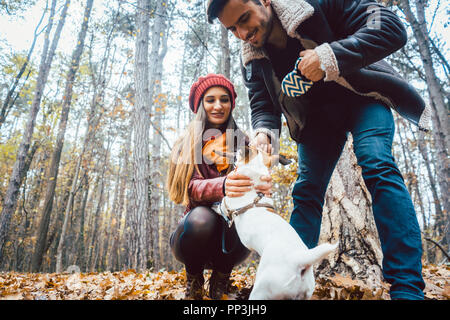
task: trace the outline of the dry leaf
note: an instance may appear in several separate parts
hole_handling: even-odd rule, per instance
[[[122,272],[41,274],[33,273],[0,272],[0,300],[12,299],[17,300],[141,300],[180,300],[185,298],[185,269],[179,272],[169,271],[138,273],[131,269]],[[378,287],[373,288],[362,280],[353,279],[344,275],[337,274],[329,277],[321,274],[316,280],[316,287],[312,299],[317,300],[389,300],[389,285],[383,283]],[[431,266],[424,266],[423,274],[426,282],[425,297],[429,299],[450,300],[450,269],[444,266]],[[231,276],[233,290],[227,295],[223,295],[222,299],[233,300],[239,300],[248,299],[255,279],[256,267],[234,269]],[[209,278],[212,272],[208,270],[205,274],[205,293],[209,290]],[[210,300],[205,295],[204,300]]]

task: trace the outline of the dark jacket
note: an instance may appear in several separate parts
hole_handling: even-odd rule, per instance
[[[385,7],[372,1],[364,0],[272,0],[272,8],[290,37],[299,39],[305,49],[314,49],[317,53],[326,75],[322,81],[334,81],[358,94],[378,99],[397,111],[401,115],[411,121],[421,129],[426,130],[430,116],[430,111],[417,91],[408,83],[387,63],[382,59],[404,46],[407,40],[405,28],[397,16]],[[263,49],[253,48],[250,44],[242,42],[242,71],[245,85],[247,86],[250,103],[253,129],[257,132],[262,131],[268,133],[268,129],[281,129],[281,112],[285,116],[292,138],[299,142],[305,119],[305,110],[315,103],[307,93],[298,98],[281,98],[278,80],[275,76],[267,54]]]

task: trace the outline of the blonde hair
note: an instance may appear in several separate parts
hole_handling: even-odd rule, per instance
[[[201,176],[198,166],[202,161],[202,152],[203,133],[205,129],[207,120],[207,114],[201,101],[195,118],[189,124],[183,135],[179,137],[172,148],[167,179],[167,186],[170,199],[178,204],[189,205],[189,200],[188,187],[195,168]],[[230,112],[226,128],[236,130],[237,126]],[[227,136],[227,145],[235,147],[235,143],[229,144]],[[227,170],[227,174],[232,170],[231,164]]]

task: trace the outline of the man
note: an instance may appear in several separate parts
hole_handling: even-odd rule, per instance
[[[397,16],[383,6],[368,0],[209,0],[207,12],[209,22],[218,18],[222,25],[243,41],[241,54],[244,82],[248,89],[252,118],[252,125],[257,135],[253,143],[270,151],[272,140],[276,139],[275,131],[281,128],[281,112],[285,116],[291,136],[298,144],[299,164],[298,177],[292,192],[294,205],[290,223],[310,248],[316,246],[318,242],[325,191],[349,133],[353,136],[354,149],[365,183],[372,197],[373,212],[383,251],[383,276],[391,285],[390,291],[391,299],[423,299],[424,282],[421,273],[421,256],[422,252],[420,231],[412,201],[391,153],[394,125],[391,108],[424,130],[429,117],[429,111],[416,91],[407,83],[382,59],[406,44],[406,31]],[[292,71],[299,56],[298,72],[315,83],[308,92],[297,98],[288,97],[280,89],[280,84],[286,74]]]

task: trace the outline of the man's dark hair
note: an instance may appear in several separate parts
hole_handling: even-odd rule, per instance
[[[207,13],[208,21],[211,25],[213,22],[218,16],[228,2],[230,0],[210,0],[207,9]],[[245,4],[249,1],[251,1],[258,5],[262,5],[261,4],[260,0],[242,0]]]

